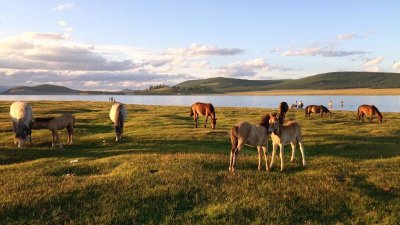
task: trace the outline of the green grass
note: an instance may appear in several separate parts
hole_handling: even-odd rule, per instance
[[[280,172],[276,166],[270,173],[257,171],[257,150],[246,146],[238,157],[237,172],[234,176],[228,172],[230,144],[228,130],[236,123],[243,120],[257,123],[262,114],[272,111],[268,109],[240,108],[217,108],[217,129],[205,128],[195,129],[187,107],[128,105],[129,118],[125,125],[125,137],[121,143],[115,143],[112,124],[107,115],[112,103],[104,102],[31,102],[35,116],[56,115],[62,112],[70,112],[76,116],[75,143],[62,149],[51,149],[50,130],[33,130],[33,146],[20,150],[14,146],[9,111],[10,102],[2,101],[0,108],[0,224],[205,224],[397,224],[400,218],[400,113],[384,113],[384,121],[382,125],[356,122],[355,112],[334,112],[331,119],[321,119],[315,114],[307,121],[302,111],[289,111],[287,118],[297,119],[303,128],[305,149],[308,166],[303,168],[297,151],[297,163],[289,164],[290,151],[288,145],[285,152],[286,172]],[[66,142],[66,130],[60,132],[62,140]],[[78,163],[69,163],[77,158]],[[205,120],[201,116],[200,123]]]

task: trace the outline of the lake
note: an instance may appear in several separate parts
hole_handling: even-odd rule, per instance
[[[392,95],[394,96],[319,96],[315,95],[293,96],[224,96],[202,95],[175,95],[171,96],[153,95],[118,95],[113,97],[118,101],[128,104],[161,105],[166,105],[189,106],[195,102],[211,102],[217,107],[246,107],[269,108],[276,108],[281,101],[285,101],[290,105],[297,101],[302,101],[305,106],[310,104],[323,105],[327,106],[329,101],[332,101],[334,110],[357,110],[358,106],[362,104],[374,104],[383,112],[400,112],[400,96]],[[0,95],[0,100],[13,101],[29,101],[46,100],[50,101],[54,100],[73,101],[108,101],[110,96],[106,95]],[[342,108],[339,102],[344,101],[344,105]]]

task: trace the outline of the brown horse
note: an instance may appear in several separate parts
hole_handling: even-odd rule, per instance
[[[279,111],[279,116],[282,120],[283,121],[284,121],[286,114],[289,109],[289,107],[287,103],[288,102],[281,102],[279,105],[278,109]]]
[[[42,128],[49,129],[52,133],[52,147],[55,147],[55,145],[59,145],[60,148],[62,148],[62,144],[61,144],[59,139],[58,130],[61,130],[66,128],[68,132],[68,139],[67,143],[68,145],[72,145],[73,139],[73,133],[75,122],[75,118],[76,117],[71,114],[62,114],[61,116],[55,117],[39,118],[35,118],[33,125],[34,128]]]
[[[374,115],[377,115],[379,122],[380,123],[382,123],[383,116],[382,115],[379,110],[378,110],[376,106],[372,105],[362,105],[358,107],[358,120],[362,119],[364,122],[364,116],[365,114],[369,116],[371,116],[370,122],[373,122],[373,119]]]
[[[268,132],[269,120],[269,115],[263,116],[259,125],[254,125],[247,122],[241,122],[232,127],[230,133],[231,142],[232,146],[231,150],[229,171],[233,173],[235,172],[236,159],[238,156],[239,152],[243,147],[244,145],[253,146],[257,146],[258,152],[258,160],[259,158],[258,167],[259,172],[262,170],[261,163],[261,149],[263,150],[264,154],[265,161],[266,171],[269,171],[268,162],[268,146],[269,136]]]
[[[211,117],[211,121],[212,129],[215,129],[216,125],[216,118],[214,106],[210,103],[206,103],[196,102],[191,107],[190,117],[194,115],[194,123],[196,128],[198,127],[197,120],[198,120],[198,116],[201,115],[206,116],[205,125],[204,123],[204,128],[206,128],[207,120],[208,122],[208,117]]]
[[[324,112],[329,118],[331,117],[331,113],[329,109],[322,105],[310,105],[305,108],[305,116],[306,118],[310,118],[310,114],[313,113],[319,113],[321,118],[322,118]]]

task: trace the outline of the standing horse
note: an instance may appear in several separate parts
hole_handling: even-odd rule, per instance
[[[313,113],[319,113],[321,118],[322,118],[324,112],[329,118],[331,117],[331,113],[329,109],[322,105],[310,105],[305,108],[305,116],[306,118],[310,118],[310,114]]]
[[[376,106],[372,105],[362,105],[358,107],[358,120],[359,122],[361,118],[364,122],[364,116],[365,114],[369,116],[371,116],[370,122],[373,122],[373,118],[375,114],[376,115],[378,116],[379,123],[382,123],[383,116],[382,115]]]
[[[286,114],[289,109],[289,107],[287,103],[288,102],[281,102],[279,105],[278,109],[279,111],[279,116],[282,120],[283,121],[284,121]]]
[[[204,123],[204,128],[206,128],[207,120],[208,122],[208,117],[211,117],[211,121],[212,129],[215,129],[216,125],[216,118],[214,106],[210,103],[206,103],[196,102],[191,107],[190,117],[194,115],[194,122],[196,129],[198,126],[197,122],[199,114],[205,116],[206,116],[205,125]]]
[[[61,130],[66,128],[68,132],[68,139],[67,143],[68,145],[72,145],[73,141],[73,133],[75,122],[75,116],[74,116],[70,114],[61,114],[63,115],[57,117],[39,118],[35,118],[34,122],[33,123],[34,128],[42,128],[49,129],[52,133],[52,147],[55,147],[55,145],[59,145],[60,148],[62,148],[62,144],[61,144],[59,139],[58,130]]]
[[[237,159],[239,152],[243,147],[244,145],[253,146],[257,146],[258,152],[258,170],[260,171],[262,170],[261,163],[261,149],[263,150],[264,154],[266,171],[269,171],[268,162],[268,145],[269,137],[268,133],[269,119],[269,115],[264,115],[259,125],[253,125],[247,122],[241,122],[232,127],[230,133],[231,142],[232,146],[230,156],[230,164],[229,169],[233,174],[235,171],[236,159]]]
[[[14,102],[10,107],[10,114],[15,135],[14,141],[16,145],[17,144],[18,144],[18,148],[23,148],[25,143],[24,142],[28,141],[32,143],[31,135],[31,131],[33,118],[33,112],[31,106],[30,106],[25,102]]]
[[[127,116],[127,112],[124,105],[121,103],[117,103],[112,105],[109,115],[110,119],[114,122],[114,129],[116,137],[116,142],[119,142],[122,138],[124,122],[126,120]]]
[[[304,148],[302,142],[302,135],[301,126],[295,121],[290,121],[285,124],[281,122],[277,115],[271,115],[269,122],[269,132],[271,132],[271,136],[273,148],[272,153],[271,159],[270,168],[272,168],[274,161],[276,151],[278,144],[280,148],[281,172],[284,170],[284,164],[283,160],[284,152],[284,145],[290,142],[292,149],[291,161],[292,163],[295,159],[296,142],[300,143],[299,144],[302,157],[302,162],[304,167],[306,164],[304,153]]]

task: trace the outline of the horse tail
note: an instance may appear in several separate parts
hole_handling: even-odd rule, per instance
[[[193,113],[194,110],[192,105],[191,110],[189,115],[192,116],[194,115],[194,111]]]
[[[236,149],[238,145],[238,125],[237,127],[236,125],[232,127],[230,133],[231,142],[232,146],[232,150]]]
[[[115,115],[116,115],[115,117],[114,126],[119,126],[121,118],[121,109],[122,105],[120,103],[116,109]]]

